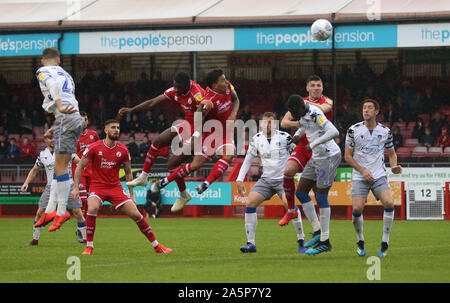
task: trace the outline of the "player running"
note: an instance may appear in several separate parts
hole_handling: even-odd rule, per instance
[[[365,256],[365,249],[363,231],[363,211],[369,190],[371,190],[376,198],[381,201],[384,207],[383,222],[383,233],[381,245],[378,255],[381,258],[386,257],[388,250],[389,237],[394,218],[394,204],[391,190],[387,180],[384,161],[384,149],[388,149],[389,160],[391,169],[394,174],[400,174],[403,168],[397,164],[397,158],[393,143],[393,137],[389,128],[375,121],[379,111],[379,104],[375,100],[369,99],[363,100],[363,115],[364,121],[352,125],[347,131],[345,147],[345,159],[354,169],[352,179],[352,219],[357,237],[357,254],[360,256]]]
[[[312,151],[312,156],[305,166],[299,182],[297,196],[302,204],[311,202],[309,195],[310,190],[315,186],[316,188],[316,198],[320,211],[320,239],[313,248],[309,248],[305,253],[312,256],[332,249],[329,239],[330,207],[328,201],[328,193],[333,183],[337,173],[337,168],[341,160],[341,151],[333,138],[339,135],[339,132],[333,124],[329,121],[318,107],[305,103],[299,95],[291,95],[288,100],[288,108],[293,118],[299,121],[301,128],[296,132],[295,136],[301,136],[306,133],[309,143],[306,147],[307,150]]]
[[[69,73],[59,66],[60,62],[60,55],[59,51],[53,48],[46,48],[43,52],[43,56],[41,62],[43,66],[37,70],[36,74],[44,99],[42,107],[49,113],[53,113],[55,117],[55,121],[52,127],[47,131],[47,135],[53,134],[55,141],[55,153],[54,176],[51,187],[51,191],[55,191],[56,194],[50,193],[50,199],[48,205],[44,214],[42,224],[46,221],[45,217],[51,213],[57,208],[56,216],[50,229],[51,231],[59,229],[61,225],[65,220],[65,216],[67,204],[67,198],[70,193],[70,188],[71,184],[68,167],[72,154],[76,152],[77,143],[83,128],[83,120],[78,111],[78,103],[75,97],[75,85],[73,80]],[[53,195],[57,198],[52,199]]]
[[[296,218],[297,214],[294,210],[295,204],[295,199],[294,195],[295,189],[295,185],[294,178],[297,173],[301,173],[304,169],[312,154],[306,147],[309,143],[305,134],[299,138],[294,136],[294,141],[297,145],[289,158],[285,168],[283,185],[287,200],[288,206],[288,210],[278,224],[282,226],[288,224],[291,219]],[[314,105],[320,108],[329,121],[333,121],[333,101],[323,94],[323,83],[320,77],[312,75],[307,78],[306,85],[306,89],[309,96],[302,99],[308,104]],[[305,244],[306,249],[317,243],[320,239],[320,223],[315,208],[314,203],[307,203],[312,200],[307,200],[307,202],[301,204],[304,212],[309,221],[312,225],[313,231],[313,235],[310,241]],[[281,125],[284,128],[300,128],[299,121],[293,119],[292,114],[288,111],[282,120]],[[295,195],[300,199],[298,190]]]
[[[89,121],[87,113],[81,111],[80,114],[84,119],[83,130],[78,141],[77,146],[77,156],[81,159],[84,151],[89,145],[99,140],[97,132],[93,130],[87,128]],[[86,217],[87,207],[87,199],[89,191],[89,186],[91,171],[91,164],[89,164],[83,171],[80,181],[80,197],[82,202],[82,206],[83,216]],[[73,176],[77,165],[73,165]]]
[[[158,243],[149,225],[137,208],[134,197],[133,188],[129,186],[130,195],[126,194],[120,183],[119,176],[119,172],[122,162],[127,180],[132,180],[130,157],[127,147],[118,142],[120,131],[120,123],[116,120],[106,120],[104,130],[106,134],[106,139],[91,144],[84,152],[83,156],[75,172],[74,187],[71,194],[73,199],[79,197],[79,184],[83,169],[92,161],[92,170],[90,187],[90,191],[88,199],[88,210],[86,219],[87,235],[86,250],[81,254],[88,255],[93,254],[93,242],[96,225],[96,217],[100,208],[104,201],[108,201],[123,213],[135,221],[141,231],[151,243],[154,249],[158,253],[165,253],[169,254],[173,251]]]
[[[247,238],[247,245],[240,248],[241,252],[256,252],[255,235],[257,224],[257,217],[256,208],[263,202],[270,199],[275,193],[287,204],[283,188],[283,171],[290,153],[293,149],[292,138],[288,133],[275,129],[274,128],[275,113],[267,112],[263,114],[261,125],[262,131],[253,136],[250,142],[246,156],[238,175],[236,182],[238,192],[242,197],[246,193],[243,181],[255,157],[259,156],[263,167],[263,173],[261,177],[252,188],[249,194],[245,212],[245,227]],[[297,240],[300,254],[306,251],[304,247],[304,236],[302,222],[300,212],[292,221],[297,234]],[[296,209],[297,213],[300,210]]]
[[[54,150],[55,148],[55,141],[53,137],[46,135],[44,139],[47,146],[44,150],[40,152],[33,167],[28,174],[26,179],[21,187],[21,191],[24,192],[28,190],[29,183],[36,177],[37,173],[42,167],[45,169],[47,178],[47,184],[44,191],[41,196],[39,201],[34,224],[41,219],[47,206],[49,201],[53,176],[53,170],[55,158]],[[84,243],[86,239],[86,226],[84,217],[81,210],[81,203],[80,199],[72,200],[69,194],[66,198],[67,200],[68,198],[67,209],[72,210],[73,215],[75,216],[78,222],[78,227],[75,233],[79,242]],[[32,241],[28,243],[28,246],[33,246],[38,245],[38,242],[42,228],[46,224],[53,220],[56,214],[56,210],[47,216],[48,221],[37,227],[33,226],[33,237]],[[63,218],[67,221],[70,217],[70,214],[67,210]],[[73,155],[73,161],[77,163],[80,159],[75,155]]]
[[[147,154],[141,174],[133,180],[126,184],[133,187],[140,186],[147,187],[148,177],[152,167],[160,152],[161,148],[171,145],[173,139],[177,136],[183,141],[188,139],[194,133],[194,113],[196,112],[198,105],[203,99],[205,92],[202,87],[191,79],[187,73],[183,72],[179,72],[174,76],[173,86],[157,97],[146,101],[132,108],[121,108],[119,111],[119,116],[149,110],[153,108],[162,102],[170,100],[175,102],[185,114],[185,120],[181,123],[177,125],[173,125],[158,135],[152,143]],[[186,190],[186,186],[184,178],[175,178],[180,191],[180,195],[177,201],[184,204],[188,202],[191,198],[190,194]],[[168,170],[171,172],[175,171],[178,167],[169,165]],[[184,134],[188,134],[188,137],[183,137]]]
[[[220,125],[221,130],[205,131],[201,134],[202,147],[201,151],[194,151],[195,155],[192,162],[180,167],[165,178],[153,183],[151,187],[151,192],[158,192],[169,183],[179,178],[183,178],[202,167],[205,162],[216,154],[222,157],[213,167],[210,173],[204,182],[196,187],[197,192],[201,194],[207,189],[209,185],[222,176],[228,168],[235,153],[235,147],[233,137],[234,128],[227,128],[227,121],[234,121],[239,107],[239,99],[232,84],[228,82],[222,70],[214,70],[208,73],[206,81],[208,86],[204,100],[200,103],[198,110],[203,112],[203,116],[208,120],[216,120]],[[187,202],[186,200],[177,200],[172,207],[170,211],[175,212],[181,210]],[[189,156],[181,154],[168,161],[180,164]],[[195,140],[192,140],[191,145],[193,148]],[[213,104],[212,108],[209,106]]]

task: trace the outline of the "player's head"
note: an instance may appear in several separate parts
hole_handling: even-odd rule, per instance
[[[298,120],[306,114],[307,108],[305,103],[302,97],[298,95],[294,94],[295,95],[291,95],[288,99],[288,109],[294,119],[294,120]]]
[[[372,99],[365,99],[362,104],[363,116],[364,120],[366,121],[375,119],[376,121],[376,116],[378,115],[379,111],[379,103],[376,101]]]
[[[275,114],[272,112],[266,112],[262,114],[262,119],[260,122],[260,126],[266,135],[271,135],[273,128],[274,130],[276,126],[275,123]]]
[[[119,139],[120,131],[120,122],[114,119],[110,119],[105,122],[104,131],[106,135],[107,138],[113,141],[115,141]]]
[[[83,119],[84,119],[83,130],[83,131],[86,130],[89,122],[87,113],[83,111],[80,111],[80,114]]]
[[[206,77],[206,82],[208,87],[209,87],[213,90],[219,93],[225,93],[228,85],[225,75],[223,71],[219,69],[217,69],[209,72]]]
[[[177,72],[175,76],[173,82],[173,86],[177,95],[184,95],[189,91],[190,87],[190,82],[191,80],[189,75],[185,72]]]
[[[60,53],[57,49],[53,48],[45,48],[43,52],[41,61],[42,65],[59,65],[60,63]]]
[[[44,140],[48,148],[49,147],[50,149],[54,149],[55,147],[55,143],[54,136],[52,135],[48,135],[44,137]]]
[[[319,76],[315,75],[309,75],[306,81],[306,89],[309,94],[310,98],[314,99],[318,99],[322,96],[323,90],[323,84],[322,80]]]

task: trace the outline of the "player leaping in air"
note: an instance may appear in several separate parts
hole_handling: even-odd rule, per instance
[[[310,159],[312,154],[306,147],[309,143],[306,135],[299,137],[293,139],[297,145],[289,158],[285,168],[283,185],[286,196],[289,209],[279,223],[282,226],[288,224],[291,219],[296,218],[297,214],[294,210],[295,206],[295,196],[294,198],[295,187],[294,178],[297,173],[301,173]],[[306,81],[306,89],[309,95],[303,99],[307,103],[319,107],[329,121],[333,121],[333,101],[323,94],[323,83],[320,77],[311,74]],[[301,202],[302,208],[308,220],[312,224],[313,232],[313,236],[305,245],[306,249],[316,244],[320,239],[320,225],[314,204],[311,199],[307,199],[301,195],[297,189],[296,195]],[[288,111],[283,118],[280,126],[286,129],[293,128],[299,129],[300,125],[298,120],[293,119],[292,114]]]
[[[68,165],[71,160],[73,153],[76,153],[77,143],[83,128],[84,119],[80,115],[78,111],[78,103],[75,97],[75,87],[73,79],[64,69],[59,66],[60,62],[60,55],[59,51],[53,48],[48,48],[44,50],[41,62],[43,66],[37,70],[36,74],[44,100],[42,107],[49,113],[55,114],[55,120],[53,125],[46,133],[46,135],[53,135],[55,139],[55,155],[54,174],[51,187],[50,199],[45,212],[41,219],[36,223],[35,228],[48,223],[47,216],[56,209],[57,213],[52,225],[48,231],[58,230],[65,220],[65,216],[67,204],[67,198],[70,193],[71,182],[68,169]]]
[[[394,204],[391,190],[387,180],[384,161],[384,150],[388,149],[389,160],[391,169],[394,174],[398,174],[402,172],[402,167],[397,164],[397,158],[393,143],[393,137],[389,128],[375,121],[379,111],[379,104],[375,100],[369,99],[363,100],[363,115],[364,121],[352,125],[347,131],[345,147],[345,159],[354,169],[352,179],[352,219],[357,237],[357,254],[360,256],[365,256],[365,250],[363,230],[363,217],[362,212],[370,189],[376,198],[381,201],[384,207],[383,224],[383,233],[381,245],[378,255],[381,258],[386,256],[388,251],[389,236],[391,231],[394,218]]]
[[[129,186],[130,195],[126,194],[120,183],[119,176],[119,171],[122,163],[123,163],[126,179],[132,181],[132,176],[129,150],[125,146],[118,141],[120,132],[120,123],[116,120],[106,120],[104,130],[106,134],[106,138],[92,144],[86,149],[80,162],[75,172],[74,187],[71,194],[73,199],[79,197],[79,184],[83,169],[92,161],[92,170],[86,222],[87,233],[86,250],[81,254],[88,255],[93,254],[93,244],[94,234],[96,227],[96,217],[100,208],[104,201],[108,201],[124,214],[129,216],[136,223],[140,230],[148,239],[156,252],[169,254],[173,251],[158,243],[154,235],[152,230],[143,216],[139,211],[136,205],[134,197],[133,188]]]
[[[202,145],[201,151],[195,151],[195,139],[190,140],[195,154],[192,162],[182,166],[165,178],[153,183],[151,188],[152,192],[157,192],[171,182],[179,178],[183,178],[202,167],[205,162],[216,154],[222,158],[216,162],[206,180],[196,188],[199,194],[203,193],[208,187],[212,183],[223,175],[228,168],[235,153],[235,147],[233,137],[234,127],[227,127],[227,121],[234,122],[239,106],[239,99],[232,84],[228,82],[222,70],[214,70],[208,73],[206,81],[208,86],[204,100],[200,103],[198,110],[203,112],[202,114],[208,120],[215,120],[220,128],[213,131],[209,130],[205,130],[202,134],[199,134]],[[189,155],[181,154],[168,161],[181,164]],[[170,211],[175,212],[181,210],[186,203],[182,201],[178,204],[177,200]],[[210,105],[213,104],[212,110]]]
[[[253,136],[250,142],[246,156],[238,175],[236,182],[238,192],[241,196],[245,196],[245,189],[243,181],[253,161],[254,157],[260,156],[263,169],[263,174],[256,184],[252,188],[248,196],[245,213],[245,227],[247,238],[247,244],[239,249],[243,252],[256,252],[255,237],[257,222],[257,217],[256,208],[263,202],[270,199],[275,193],[283,200],[283,204],[286,204],[286,198],[283,188],[283,169],[294,146],[292,143],[292,138],[288,133],[275,129],[273,123],[276,114],[269,112],[265,112],[262,117],[261,126],[262,131]],[[295,229],[297,233],[297,240],[300,254],[306,251],[304,247],[304,235],[300,212],[298,216],[292,220]],[[297,213],[300,210],[296,209]]]
[[[173,82],[173,86],[160,95],[152,99],[146,101],[132,108],[121,108],[119,111],[119,116],[149,110],[161,103],[169,100],[175,102],[185,114],[184,121],[167,129],[160,134],[156,138],[152,143],[147,154],[141,174],[133,180],[126,184],[131,187],[142,186],[146,188],[149,174],[154,163],[160,153],[161,148],[171,145],[173,139],[178,136],[181,141],[187,140],[194,132],[194,115],[199,104],[203,99],[205,92],[202,87],[191,79],[187,73],[183,72],[178,72],[175,76]],[[188,202],[191,198],[190,194],[186,191],[186,186],[184,178],[175,178],[180,191],[180,195],[177,201],[183,205]],[[171,166],[169,161],[168,172],[173,172],[179,167],[175,166]],[[188,137],[182,137],[185,133]]]
[[[302,204],[311,202],[309,195],[310,190],[315,186],[316,188],[316,198],[320,211],[320,239],[313,248],[309,248],[305,253],[309,255],[313,255],[328,251],[332,248],[329,240],[330,208],[328,201],[328,193],[333,183],[336,176],[338,166],[341,160],[341,152],[338,146],[333,139],[338,136],[339,132],[333,124],[329,121],[318,107],[305,103],[299,95],[291,95],[288,100],[288,108],[293,118],[299,121],[301,128],[295,133],[294,137],[306,134],[309,144],[306,146],[307,150],[312,151],[311,159],[307,162],[300,179],[298,187],[298,195],[299,199]]]

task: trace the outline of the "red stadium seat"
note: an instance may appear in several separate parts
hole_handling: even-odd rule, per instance
[[[419,145],[419,140],[416,138],[407,138],[409,139],[405,139],[404,142],[403,146],[406,147],[415,147]]]
[[[426,157],[427,153],[427,147],[421,146],[415,146],[411,153],[412,158],[413,157]]]
[[[399,147],[397,151],[396,152],[397,156],[400,157],[409,157],[411,156],[411,152],[412,148],[406,147]]]
[[[393,127],[397,126],[401,129],[403,128],[407,128],[407,122],[394,122],[393,125]]]
[[[432,157],[439,157],[443,155],[443,151],[442,147],[430,147],[428,150],[427,156]]]
[[[449,147],[445,147],[443,152],[443,156],[450,157],[450,145]]]

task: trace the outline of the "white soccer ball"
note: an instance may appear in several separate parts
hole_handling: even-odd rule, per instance
[[[321,41],[325,41],[326,40],[331,36],[333,28],[331,24],[328,20],[324,19],[318,19],[312,24],[311,29],[312,36],[317,40]]]

